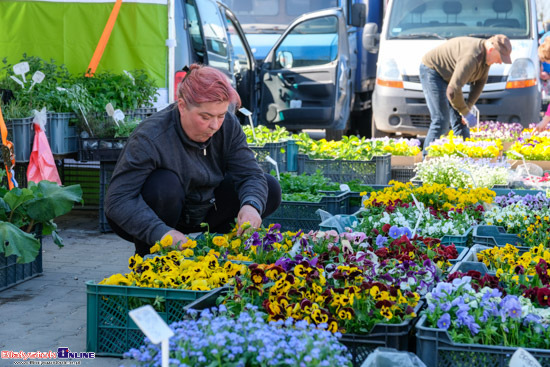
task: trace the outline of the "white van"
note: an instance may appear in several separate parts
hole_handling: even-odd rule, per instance
[[[451,38],[461,36],[487,38],[495,34],[505,34],[510,38],[512,45],[512,64],[496,64],[491,66],[487,83],[476,105],[480,109],[480,121],[491,120],[505,122],[518,122],[525,126],[538,121],[541,106],[539,73],[540,65],[537,54],[537,21],[535,0],[466,0],[452,1],[430,0],[389,0],[380,37],[376,84],[373,97],[373,132],[383,132],[422,135],[426,134],[431,121],[419,78],[419,65],[424,54]],[[367,25],[365,29],[370,31],[366,46],[375,51],[375,27]],[[469,91],[467,84],[462,91],[467,95]]]

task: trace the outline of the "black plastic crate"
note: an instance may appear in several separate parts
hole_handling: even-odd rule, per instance
[[[104,202],[108,186],[111,180],[112,175],[115,167],[115,163],[109,162],[100,162],[100,173],[99,212],[99,224],[100,232],[104,233],[113,231],[112,230],[109,225],[105,215],[105,210]]]
[[[268,217],[263,220],[263,224],[267,226],[272,223],[280,223],[282,231],[296,231],[301,229],[302,231],[317,230],[321,222],[321,218],[315,211],[319,209],[329,212],[331,214],[347,214],[349,211],[349,192],[343,192],[332,196],[325,196],[318,202],[304,202],[282,201],[278,209]]]
[[[23,188],[27,187],[27,175],[26,175],[28,167],[28,163],[16,163],[16,164],[13,169],[14,173],[14,177],[17,182],[18,186],[18,187]],[[7,176],[5,173],[3,178],[1,182],[2,186],[6,187],[7,189],[8,185]],[[5,166],[2,165],[2,170],[5,171]]]
[[[100,195],[100,166],[99,162],[78,162],[71,159],[64,159],[62,164],[59,168],[59,172],[62,184],[66,186],[77,184],[81,186],[83,192],[84,208],[92,209],[96,209],[99,207]]]
[[[395,167],[391,167],[391,180],[393,180],[405,183],[409,182],[415,175],[414,167],[405,167],[397,166]]]
[[[311,174],[319,170],[327,177],[334,182],[347,182],[358,178],[363,183],[368,184],[387,185],[391,178],[391,155],[387,154],[382,156],[374,156],[371,160],[367,161],[335,160],[328,160],[310,159],[307,155],[299,154],[297,160],[298,174],[306,173]]]
[[[426,327],[425,325],[426,315],[421,317],[416,326],[417,354],[427,367],[472,367],[487,366],[504,367],[508,366],[511,358],[517,347],[510,347],[486,345],[474,344],[462,344],[453,342],[446,330]],[[529,348],[524,348],[537,359],[540,364],[545,367],[550,367],[550,350]]]
[[[409,351],[414,345],[414,334],[413,330],[414,320],[409,320],[399,324],[376,324],[369,334],[364,335],[356,334],[344,334],[339,340],[342,344],[346,346],[352,357],[352,363],[354,367],[359,367],[376,348],[381,347],[394,348],[403,351]]]
[[[271,157],[278,165],[279,172],[287,172],[287,142],[266,143],[264,146],[259,146],[249,145],[249,147],[253,152],[255,156],[258,163],[264,172],[268,173],[272,170],[275,170],[275,166],[266,160],[267,156]]]
[[[35,237],[40,241],[40,248],[37,257],[31,262],[24,264],[17,264],[17,255],[11,255],[6,257],[4,253],[0,253],[0,291],[7,289],[25,281],[40,275],[43,273],[42,244],[41,228],[34,232]]]
[[[116,162],[128,138],[79,138],[79,160],[84,162],[89,161]]]
[[[217,307],[216,301],[218,297],[226,295],[229,291],[234,291],[228,285],[223,287],[217,288],[206,294],[184,307],[185,310],[192,309],[200,311],[205,309],[209,309],[213,307]]]

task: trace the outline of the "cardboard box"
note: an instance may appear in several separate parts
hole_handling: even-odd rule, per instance
[[[409,166],[407,167],[414,166],[416,162],[417,163],[422,162],[422,152],[421,152],[414,156],[398,156],[392,155],[391,158],[391,165],[392,167],[397,166]]]

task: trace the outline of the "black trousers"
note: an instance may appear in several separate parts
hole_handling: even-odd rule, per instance
[[[181,185],[178,177],[174,172],[164,169],[160,169],[153,172],[144,183],[141,193],[144,200],[158,216],[162,220],[169,226],[178,230],[183,233],[202,232],[206,230],[199,225],[191,226],[185,225],[183,218],[185,214],[185,193],[180,189]],[[231,230],[240,209],[240,201],[231,176],[227,175],[214,192],[215,198],[215,205],[207,212],[204,222],[209,224],[210,231],[214,233],[227,233]],[[278,181],[271,175],[265,174],[268,185],[268,198],[262,218],[269,216],[278,208],[281,202],[281,189]],[[137,254],[144,256],[150,253],[149,249],[154,245],[140,240],[127,233],[108,217],[106,218],[112,230],[122,238],[135,244]]]

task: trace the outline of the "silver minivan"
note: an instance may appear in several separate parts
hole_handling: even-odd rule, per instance
[[[465,0],[451,1],[429,0],[390,0],[387,9],[380,37],[376,84],[373,97],[373,130],[379,132],[425,135],[430,125],[430,118],[419,78],[419,65],[424,54],[449,39],[460,36],[487,38],[494,34],[505,34],[510,38],[512,45],[512,65],[500,64],[491,66],[488,81],[476,105],[480,111],[480,120],[491,120],[503,122],[518,122],[525,126],[538,121],[541,105],[539,72],[540,66],[537,54],[537,24],[535,0]],[[467,95],[470,89],[467,84],[462,91]]]

